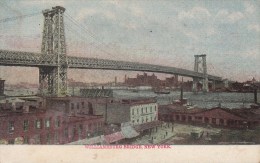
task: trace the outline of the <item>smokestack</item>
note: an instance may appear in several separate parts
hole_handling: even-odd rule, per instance
[[[181,89],[180,100],[183,101],[183,76],[182,78]]]
[[[0,77],[0,96],[4,96],[4,95],[5,83],[4,85],[5,81],[6,80],[2,80]]]
[[[254,101],[256,105],[257,103],[257,88],[255,88],[254,91]]]

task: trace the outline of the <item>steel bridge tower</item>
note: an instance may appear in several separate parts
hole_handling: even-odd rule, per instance
[[[65,40],[64,21],[64,17],[65,8],[59,6],[55,6],[50,10],[48,9],[43,11],[44,22],[41,51],[42,54],[41,59],[42,61],[46,61],[46,60],[56,66],[45,66],[39,67],[39,80],[40,86],[39,90],[41,95],[50,96],[65,96],[67,93],[67,64],[66,47]]]
[[[195,55],[194,58],[195,56],[194,71],[197,72],[201,72],[203,73],[202,86],[202,90],[203,92],[207,92],[209,91],[208,84],[208,78],[207,69],[206,58],[206,54],[201,54],[203,55]],[[193,92],[197,92],[198,90],[198,85],[199,79],[197,78],[193,78]]]

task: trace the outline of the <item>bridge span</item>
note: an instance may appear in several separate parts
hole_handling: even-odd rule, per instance
[[[142,63],[113,60],[106,59],[88,58],[81,57],[67,56],[67,68],[82,69],[94,69],[113,70],[136,71],[141,71],[161,73],[178,75],[187,77],[196,78],[204,78],[204,74],[202,73],[184,69],[173,67]],[[52,58],[55,58],[55,54],[50,56],[52,57],[44,58],[45,55],[40,53],[25,52],[13,51],[4,50],[0,50],[0,66],[13,66],[36,67],[54,67],[58,66],[58,60]],[[208,75],[208,79],[214,81],[222,81],[221,77],[210,75]]]
[[[39,67],[39,82],[40,86],[39,90],[42,95],[59,96],[63,96],[67,94],[67,68],[84,69],[94,69],[113,70],[136,71],[143,71],[170,74],[191,77],[193,78],[193,85],[194,91],[197,91],[197,84],[201,79],[203,82],[203,89],[208,92],[208,80],[217,81],[222,81],[221,77],[210,75],[207,73],[206,60],[206,55],[195,55],[195,64],[194,71],[173,67],[158,65],[147,64],[143,63],[122,61],[104,59],[90,58],[67,56],[66,47],[64,17],[65,8],[60,6],[56,6],[43,11],[44,20],[42,40],[41,51],[40,53],[16,51],[0,50],[0,66],[14,66],[35,67]],[[202,63],[203,72],[199,72],[199,64]],[[199,61],[200,57],[204,60]]]

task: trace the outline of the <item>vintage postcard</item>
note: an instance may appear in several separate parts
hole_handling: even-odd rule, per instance
[[[259,162],[260,126],[260,12],[260,0],[143,0],[137,1],[121,0],[0,0],[0,7],[0,162],[13,162],[6,157],[18,162],[20,156],[12,157],[10,151],[23,152],[22,162],[28,158],[38,162],[44,162],[50,159],[59,159],[55,162],[81,162],[87,155],[92,161],[107,162],[118,162],[117,157],[128,162],[171,162],[172,157],[179,162],[193,161],[195,155],[200,162],[216,161],[227,162]],[[77,153],[81,156],[71,157],[65,153]],[[212,155],[209,160],[202,156],[208,152]],[[216,153],[223,153],[224,157],[214,157]],[[49,151],[57,152],[58,157]],[[35,150],[42,152],[31,153]]]

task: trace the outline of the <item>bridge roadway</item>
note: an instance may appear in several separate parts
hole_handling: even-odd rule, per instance
[[[120,61],[104,59],[88,58],[79,57],[67,56],[67,64],[68,68],[83,69],[93,69],[114,70],[137,71],[142,71],[162,73],[169,74],[174,74],[182,76],[199,78],[203,78],[203,74],[201,73],[179,68],[164,66],[134,62]],[[47,55],[52,57],[46,57],[40,53],[23,52],[17,51],[0,50],[0,66],[13,66],[36,67],[54,67],[58,65],[57,60],[52,58],[57,56],[53,55]],[[208,79],[216,81],[222,81],[221,77],[210,75],[208,75]]]

